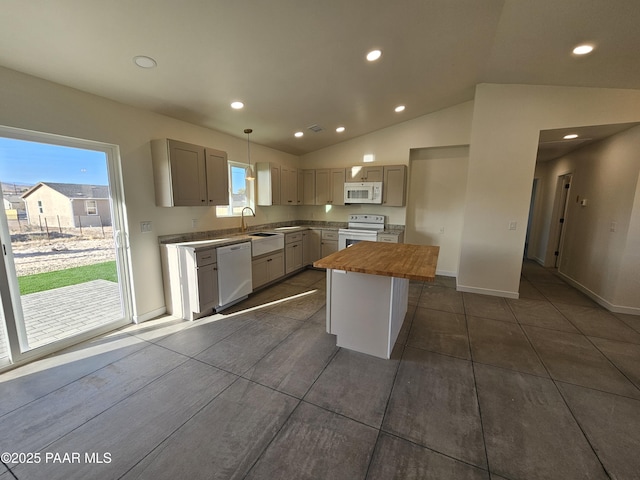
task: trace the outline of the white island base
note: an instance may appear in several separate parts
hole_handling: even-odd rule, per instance
[[[408,307],[408,297],[409,279],[332,269],[327,269],[327,332],[337,336],[337,346],[383,358],[389,359],[404,320]]]

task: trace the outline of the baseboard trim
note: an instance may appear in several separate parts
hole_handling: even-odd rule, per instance
[[[163,315],[167,313],[166,305],[162,307],[145,313],[141,315],[134,315],[133,318],[134,323],[138,324],[158,317]]]
[[[472,287],[458,284],[456,290],[461,292],[472,293],[501,297],[513,299],[519,299],[519,292],[504,291],[491,289],[487,289],[476,287]]]
[[[440,276],[451,277],[457,278],[457,272],[448,271],[442,270],[436,270],[436,275]]]
[[[604,308],[611,312],[635,315],[640,315],[640,308],[612,304],[608,301],[591,290],[560,271],[556,273],[565,281],[573,287],[580,291]]]
[[[544,259],[542,259],[538,257],[534,257],[530,260],[536,261],[535,262],[544,267],[545,267],[545,263]]]

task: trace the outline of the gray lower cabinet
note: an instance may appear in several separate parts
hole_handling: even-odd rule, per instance
[[[215,248],[202,252],[208,254],[204,256],[212,257],[214,263],[207,263],[203,264],[197,263],[197,288],[189,290],[193,298],[191,302],[194,306],[197,305],[197,309],[193,311],[200,313],[216,307],[218,304],[218,275]]]
[[[312,263],[321,258],[321,229],[310,229],[303,232],[303,263],[305,266],[314,264]]]
[[[297,232],[285,234],[285,274],[288,274],[300,269],[303,268],[303,232]]]
[[[337,251],[338,251],[338,230],[333,230],[323,229],[321,236],[321,258],[325,257]]]
[[[182,318],[186,320],[192,320],[211,313],[218,304],[218,277],[216,248],[201,249],[188,246],[168,244],[161,249],[163,268],[163,277],[165,288],[165,299],[168,313]]]
[[[395,233],[378,233],[377,240],[378,242],[391,243],[403,243],[404,239],[404,232],[399,232]]]
[[[285,269],[284,254],[282,250],[266,254],[252,259],[252,280],[254,289],[278,279],[285,275]]]

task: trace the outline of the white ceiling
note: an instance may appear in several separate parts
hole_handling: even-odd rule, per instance
[[[640,123],[623,123],[617,124],[565,128],[540,131],[537,158],[537,162],[542,162],[552,160],[568,154],[570,152],[619,133],[636,126]],[[570,134],[575,134],[579,136],[574,139],[564,139],[563,137]]]
[[[640,7],[637,0],[269,0],[0,0],[0,65],[89,92],[244,138],[243,129],[254,128],[251,141],[299,155],[472,99],[476,84],[484,82],[603,87],[640,89]],[[153,70],[139,69],[131,60],[136,55],[151,55],[159,65]],[[592,42],[597,48],[591,55],[578,58],[570,50],[581,42]],[[365,62],[364,55],[375,46],[383,50],[383,57],[375,63]],[[233,100],[243,100],[245,108],[237,112],[229,107]],[[306,129],[315,123],[325,129],[318,134]],[[402,114],[392,111],[398,103],[408,106]],[[292,137],[297,130],[306,131],[303,138]],[[334,131],[340,124],[347,128],[341,135]]]

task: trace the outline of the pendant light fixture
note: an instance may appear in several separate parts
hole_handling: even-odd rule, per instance
[[[247,135],[247,139],[248,163],[249,165],[246,171],[246,180],[252,181],[256,179],[255,178],[251,164],[250,151],[250,145],[249,136],[252,132],[253,130],[249,128],[248,129],[244,129],[244,133]]]

